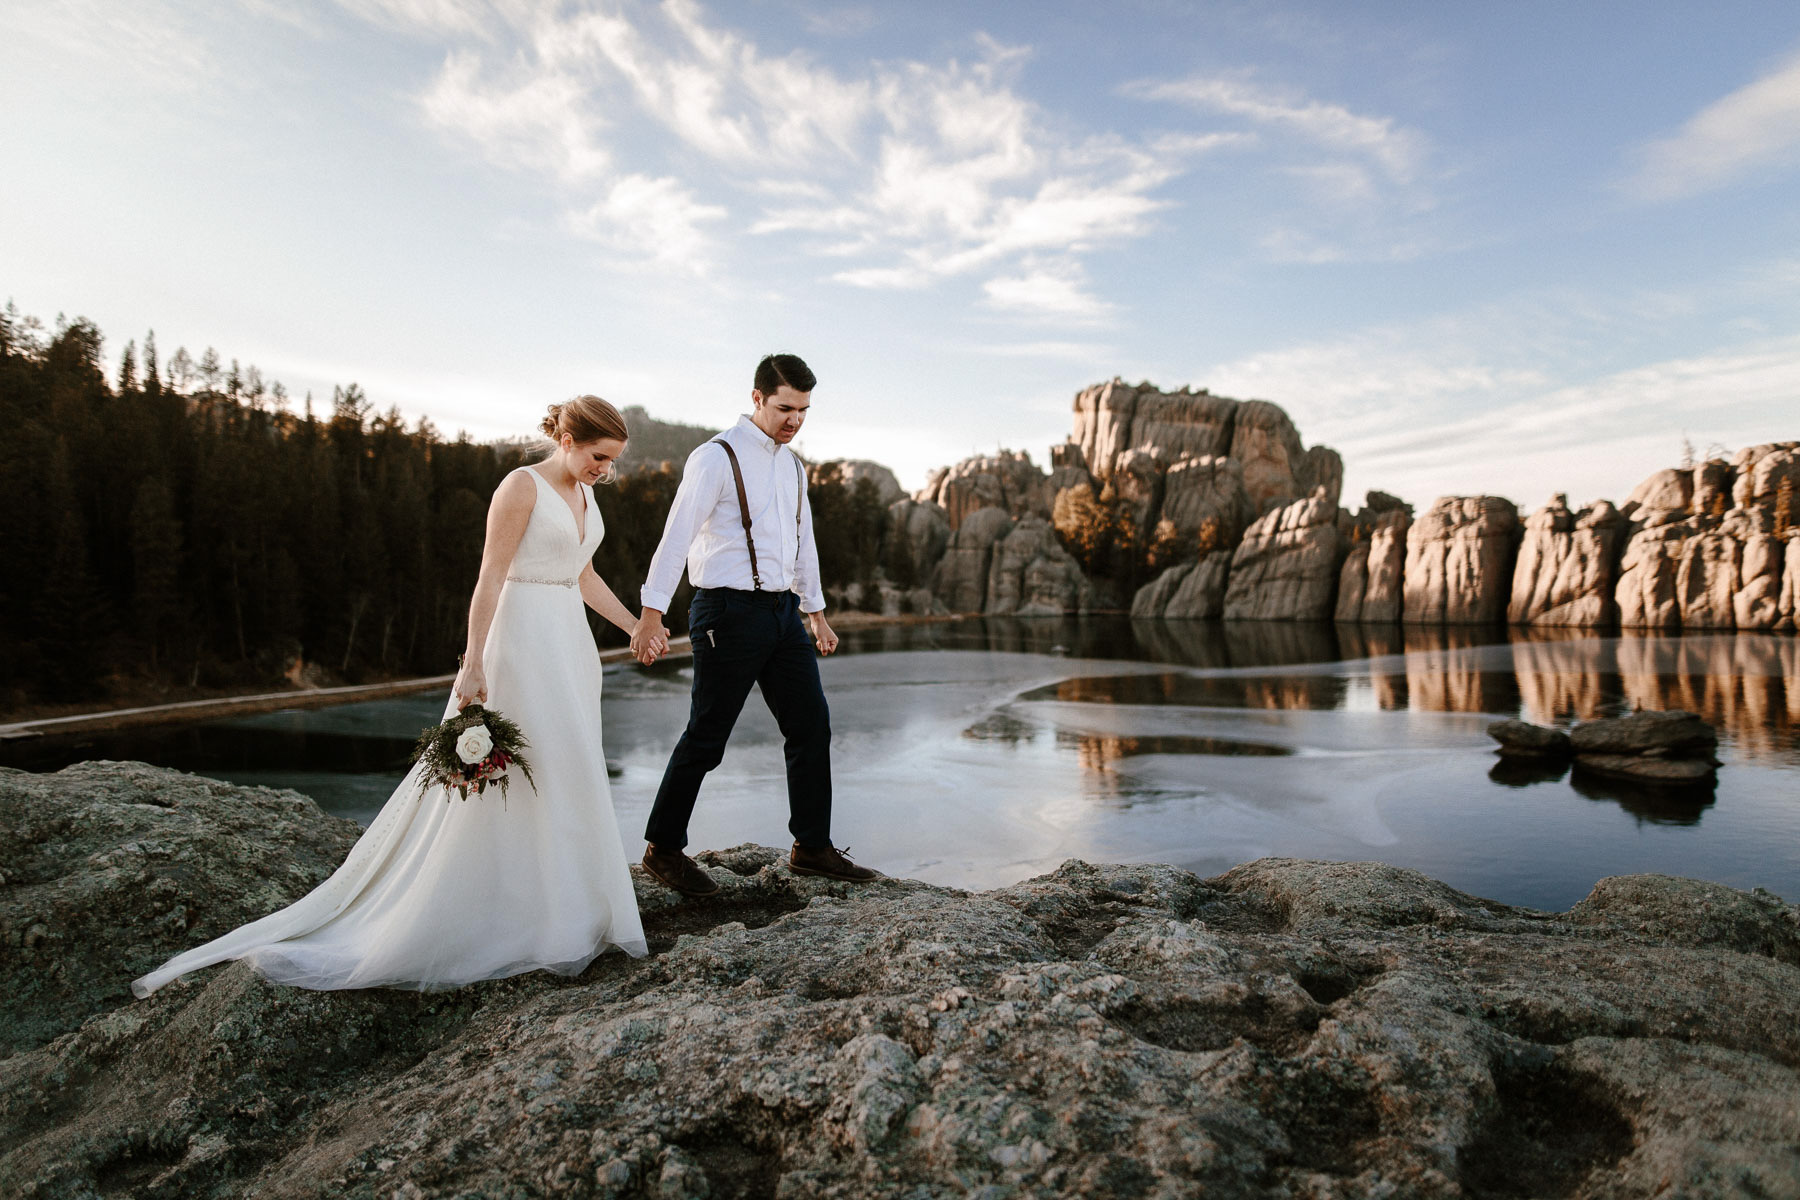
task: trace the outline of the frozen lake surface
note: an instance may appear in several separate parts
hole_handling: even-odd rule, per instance
[[[1567,909],[1603,875],[1643,872],[1689,875],[1800,899],[1800,642],[1783,636],[1522,637],[1517,632],[1138,622],[1116,619],[975,622],[859,630],[821,667],[833,710],[836,839],[862,861],[891,873],[967,888],[989,888],[1051,870],[1065,859],[1172,862],[1208,875],[1263,855],[1385,862],[1415,868],[1479,896],[1542,908]],[[367,822],[398,782],[413,738],[442,711],[443,697],[416,697],[106,737],[29,753],[142,759],[244,782],[296,787],[333,811]],[[1508,772],[1483,729],[1503,715],[1558,725],[1636,708],[1692,708],[1721,729],[1718,787],[1673,793],[1571,775]],[[689,668],[679,660],[651,670],[615,667],[605,673],[605,716],[612,794],[632,855],[665,763],[687,717]],[[783,749],[772,718],[753,695],[724,761],[703,789],[691,831],[693,848],[787,843]],[[48,770],[60,761],[18,761]]]

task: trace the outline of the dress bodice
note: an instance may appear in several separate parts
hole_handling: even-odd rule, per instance
[[[581,537],[576,518],[566,502],[540,473],[530,467],[519,468],[534,481],[538,494],[526,528],[507,572],[509,578],[535,582],[572,582],[590,561],[604,534],[603,524],[592,489],[587,484],[580,484],[585,504],[585,537]]]

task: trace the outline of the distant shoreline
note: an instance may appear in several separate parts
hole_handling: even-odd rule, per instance
[[[28,738],[65,736],[198,721],[293,709],[307,709],[408,695],[448,688],[455,680],[454,673],[347,686],[235,693],[149,705],[33,717],[0,724],[0,741]],[[832,618],[833,627],[842,630],[884,625],[948,621],[956,617],[894,616],[845,611]],[[616,648],[599,652],[602,665],[630,661],[630,649]],[[692,652],[688,638],[671,639],[669,657],[684,657]]]

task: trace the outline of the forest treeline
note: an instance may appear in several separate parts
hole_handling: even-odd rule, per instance
[[[427,419],[408,425],[395,407],[381,412],[355,383],[336,388],[328,404],[292,400],[280,384],[209,349],[197,360],[182,349],[162,361],[152,333],[108,362],[100,331],[88,320],[62,321],[51,331],[9,304],[0,323],[0,476],[6,508],[0,540],[0,709],[302,681],[345,682],[451,672],[464,641],[468,600],[479,566],[488,498],[504,474],[543,452],[526,444],[445,438]],[[595,567],[631,609],[674,495],[679,475],[659,464],[595,490],[607,531]],[[813,488],[823,576],[831,588],[874,572],[884,514],[866,481],[856,492],[825,478]],[[589,614],[602,645],[624,645],[625,635]],[[685,614],[686,584],[670,616],[678,627]]]

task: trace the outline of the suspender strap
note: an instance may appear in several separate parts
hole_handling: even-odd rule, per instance
[[[728,442],[720,438],[715,440],[725,451],[729,460],[735,484],[740,510],[740,516],[749,554],[754,590],[761,590],[760,577],[751,528],[751,519],[742,470],[736,453]]]
[[[754,590],[761,590],[760,574],[751,528],[751,521],[743,475],[738,457],[730,444],[722,438],[712,439],[725,450],[731,467],[739,504],[741,522],[749,554]],[[797,550],[800,542],[802,507],[804,503],[804,471],[797,456],[793,456],[796,466],[796,503],[795,510]]]

